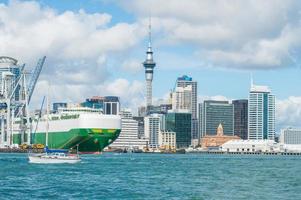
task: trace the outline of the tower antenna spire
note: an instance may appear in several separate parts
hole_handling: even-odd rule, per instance
[[[154,69],[156,65],[156,64],[153,59],[153,54],[151,40],[151,15],[149,15],[148,35],[148,43],[149,41],[148,47],[146,53],[146,59],[143,63],[143,65],[145,69],[146,88],[146,107],[151,106],[152,104],[152,84]]]
[[[253,75],[252,71],[250,74],[250,80],[251,88],[254,86]]]
[[[149,47],[151,47],[151,41],[152,43],[151,38],[151,13],[149,16],[149,26],[148,24],[149,31],[148,29],[149,33],[148,31],[149,37]]]

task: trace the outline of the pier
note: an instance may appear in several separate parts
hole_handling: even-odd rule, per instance
[[[200,151],[196,152],[187,152],[185,153],[192,154],[217,154],[234,155],[277,155],[294,156],[301,156],[301,152],[232,152],[216,151]]]

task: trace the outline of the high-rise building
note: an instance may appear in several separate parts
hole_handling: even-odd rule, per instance
[[[191,118],[192,114],[187,112],[170,112],[166,114],[165,119],[165,128],[164,126],[165,131],[171,131],[176,133],[176,144],[177,148],[186,148],[190,146],[191,144]]]
[[[274,140],[275,134],[275,95],[271,94],[271,90],[266,86],[259,86],[252,83],[249,95],[248,110],[248,139],[258,139],[256,140],[267,139]]]
[[[173,93],[172,94],[172,106],[173,110],[182,110],[184,109],[189,111],[190,113],[192,109],[192,86],[190,85],[187,86],[181,87],[176,87]]]
[[[216,135],[216,127],[218,127],[220,123],[221,124],[223,128],[224,135],[234,135],[234,111],[233,104],[229,104],[229,102],[227,101],[218,101],[208,100],[199,105],[200,136],[202,137],[206,135]]]
[[[110,115],[118,115],[120,110],[120,104],[119,97],[115,96],[105,96],[104,103],[104,113]]]
[[[104,114],[113,115],[119,115],[120,105],[119,97],[115,96],[103,96],[105,97],[99,96],[95,96],[93,97],[88,99],[87,98],[85,102],[81,103],[81,106],[86,107],[98,109],[102,109],[104,113]]]
[[[176,88],[183,88],[183,92],[184,98],[179,98],[185,102],[183,103],[187,108],[189,104],[189,101],[187,101],[188,96],[191,96],[190,105],[190,109],[189,109],[191,113],[192,128],[191,129],[192,139],[196,139],[200,136],[198,136],[199,133],[198,129],[199,125],[198,127],[197,105],[197,82],[195,81],[193,81],[192,77],[186,76],[188,75],[183,75],[182,77],[178,77],[177,80],[176,84]],[[190,88],[191,86],[191,93],[189,92]]]
[[[149,147],[152,148],[159,148],[159,142],[158,137],[160,129],[160,125],[161,115],[159,114],[152,114],[150,115],[145,117],[144,120],[144,130],[145,138],[149,140]]]
[[[145,115],[156,114],[156,113],[159,114],[165,114],[169,111],[167,110],[171,110],[172,109],[172,105],[170,104],[161,104],[157,106],[151,105],[153,106],[148,106],[146,111]],[[142,112],[140,110],[140,116]],[[139,110],[138,111],[139,113]]]
[[[242,139],[248,139],[248,100],[246,99],[243,99],[239,100],[233,100],[232,103],[234,107],[234,134],[238,136]]]
[[[110,148],[127,149],[135,148],[142,149],[146,147],[147,145],[147,140],[141,139],[139,139],[138,134],[138,130],[139,126],[138,125],[138,121],[134,120],[131,112],[127,110],[124,110],[120,112],[121,120],[121,131],[119,137],[109,146]]]
[[[301,143],[301,129],[298,129],[289,128],[285,129],[282,129],[281,132],[279,142],[282,144],[296,144],[300,145]]]
[[[153,72],[156,65],[156,64],[153,59],[153,55],[151,39],[151,23],[149,23],[149,41],[148,48],[146,54],[146,59],[143,63],[143,65],[145,69],[146,88],[146,107],[151,106],[152,104],[152,88]]]

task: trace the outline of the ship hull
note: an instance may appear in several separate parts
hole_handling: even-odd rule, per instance
[[[83,153],[88,152],[100,152],[107,146],[117,139],[120,133],[121,129],[121,121],[119,116],[108,116],[93,114],[82,114],[76,118],[72,119],[57,120],[49,121],[48,138],[48,147],[52,149],[76,149],[78,145],[78,150]],[[46,130],[47,125],[45,121],[43,121],[38,124],[37,131],[31,135],[31,144],[42,144],[46,145]],[[21,144],[21,134],[14,134],[13,139],[15,144]],[[35,124],[32,126],[35,127]]]
[[[48,147],[52,149],[76,149],[78,144],[78,150],[83,153],[86,152],[100,152],[107,146],[113,142],[118,137],[120,133],[120,129],[73,129],[66,132],[48,132]],[[46,133],[36,133],[32,135],[32,144],[41,144],[46,145]],[[14,137],[14,144],[19,144],[21,143],[19,135],[15,134]]]

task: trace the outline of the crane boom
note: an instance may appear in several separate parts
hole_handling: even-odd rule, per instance
[[[45,55],[44,57],[40,58],[37,64],[31,77],[31,79],[28,86],[28,103],[30,102],[32,95],[38,79],[43,67],[46,57]]]

